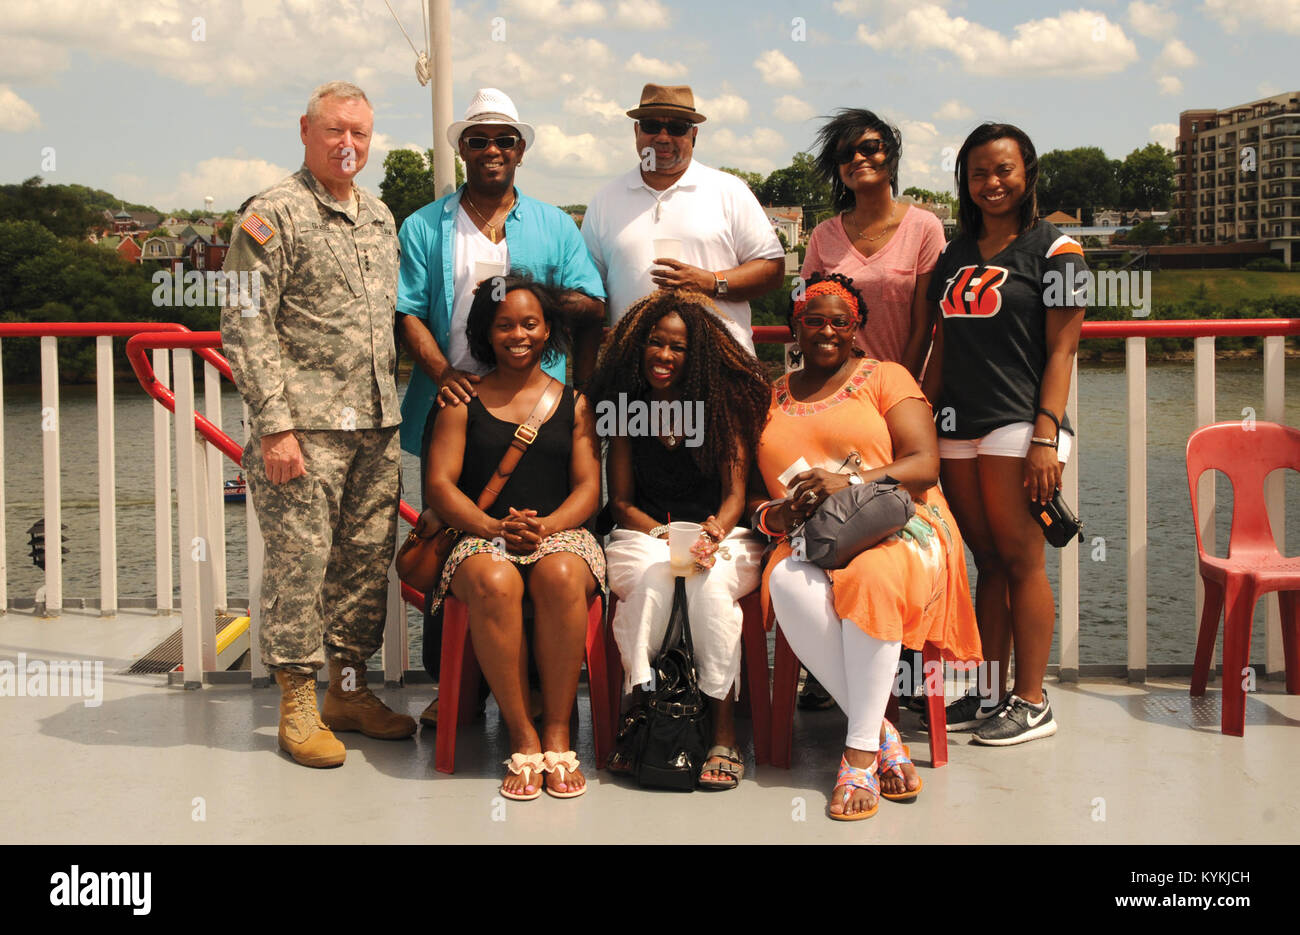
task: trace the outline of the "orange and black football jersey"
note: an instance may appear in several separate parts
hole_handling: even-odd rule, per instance
[[[1041,219],[1001,252],[984,261],[974,239],[960,234],[942,251],[932,275],[927,299],[939,304],[939,325],[943,330],[943,390],[935,409],[940,436],[962,439],[978,438],[1001,426],[1035,419],[1039,389],[1047,357],[1045,331],[1047,307],[1080,305],[1077,295],[1088,272],[1081,245]]]

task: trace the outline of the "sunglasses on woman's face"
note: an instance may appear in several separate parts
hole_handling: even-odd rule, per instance
[[[656,136],[665,128],[671,137],[681,137],[687,134],[692,126],[690,122],[682,120],[662,120],[649,118],[639,120],[640,130],[650,136]]]
[[[884,143],[881,139],[870,138],[864,140],[853,146],[846,146],[839,149],[836,156],[837,163],[844,164],[851,162],[858,153],[867,159],[884,149]]]
[[[834,330],[842,332],[854,329],[857,324],[856,320],[846,315],[827,316],[818,314],[807,314],[796,317],[796,321],[801,323],[811,331],[820,331],[829,323]]]
[[[495,144],[502,152],[513,150],[519,141],[519,137],[512,135],[502,135],[494,138],[484,137],[465,137],[465,142],[469,149],[479,151],[484,150],[491,144]]]

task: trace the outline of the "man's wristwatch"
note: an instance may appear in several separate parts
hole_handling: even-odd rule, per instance
[[[851,473],[848,476],[848,481],[850,485],[859,485],[865,483],[859,474]]]
[[[720,274],[714,273],[715,277],[715,295],[718,297],[725,297],[728,293],[728,283],[726,278]]]

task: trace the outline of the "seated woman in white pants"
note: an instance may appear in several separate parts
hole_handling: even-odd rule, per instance
[[[743,761],[736,747],[734,707],[740,669],[742,613],[737,601],[759,585],[762,541],[737,523],[745,513],[746,480],[772,394],[757,360],[731,337],[710,301],[699,293],[658,291],[632,306],[620,321],[586,390],[598,415],[597,430],[608,443],[609,508],[617,525],[606,548],[610,588],[619,600],[612,625],[630,688],[651,680],[651,662],[663,642],[673,598],[674,573],[670,567],[667,528],[669,520],[701,523],[704,531],[693,550],[700,562],[685,583],[699,688],[711,701],[715,741],[698,777],[701,788],[735,789],[743,775]],[[610,764],[615,771],[627,765],[617,754]]]
[[[767,585],[776,619],[795,653],[846,713],[850,724],[828,814],[835,820],[858,820],[875,814],[879,794],[892,799],[913,798],[921,784],[896,732],[884,717],[902,646],[917,650],[933,642],[946,659],[978,661],[980,646],[958,529],[937,486],[939,460],[930,407],[911,375],[899,364],[868,359],[854,347],[854,334],[865,319],[865,307],[851,280],[839,274],[813,274],[791,314],[791,328],[802,354],[803,368],[777,381],[770,416],[757,452],[757,464],[770,496],[781,498],[758,506],[756,516],[761,530],[782,539],[769,562]],[[880,480],[889,476],[911,493],[917,513],[901,531],[853,558],[845,568],[828,572],[794,556],[786,535],[815,511],[828,496],[854,483]]]

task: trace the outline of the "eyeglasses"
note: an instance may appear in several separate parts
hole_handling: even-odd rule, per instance
[[[671,137],[681,137],[687,134],[693,125],[689,121],[679,120],[663,120],[651,118],[646,118],[638,121],[642,132],[650,136],[656,136],[665,128]]]
[[[469,149],[478,151],[485,150],[491,144],[495,144],[502,152],[513,150],[521,139],[514,135],[502,135],[494,138],[484,137],[465,137],[464,141]]]
[[[862,141],[855,146],[846,146],[839,149],[836,154],[836,160],[838,164],[845,164],[851,162],[858,153],[867,159],[884,149],[884,141],[876,138],[870,138]]]
[[[857,321],[846,315],[837,315],[833,317],[816,314],[808,314],[795,317],[796,321],[801,323],[810,330],[815,331],[821,330],[829,323],[834,330],[842,332],[852,330],[857,326]]]

